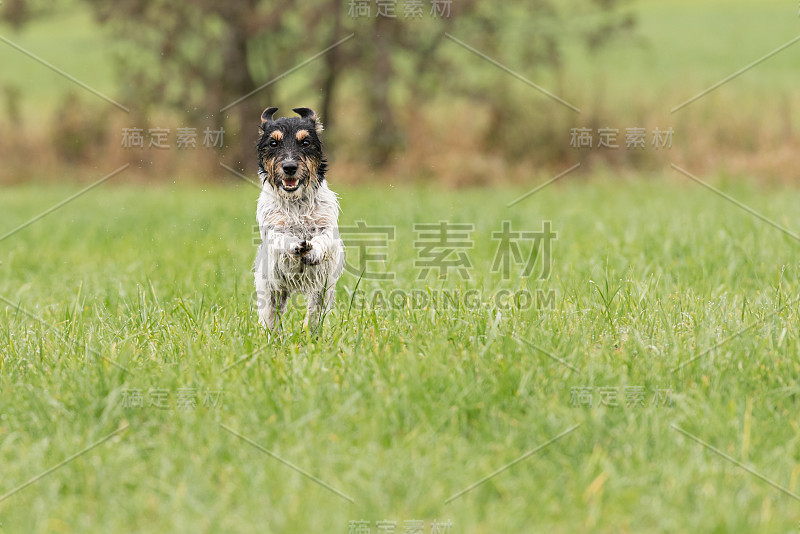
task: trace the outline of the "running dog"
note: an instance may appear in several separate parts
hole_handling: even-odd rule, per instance
[[[260,137],[257,146],[259,169],[258,173],[262,186],[257,206],[257,218],[261,239],[255,262],[255,285],[259,323],[273,333],[282,331],[281,317],[285,314],[288,298],[292,293],[301,292],[307,295],[307,313],[304,323],[304,329],[315,331],[333,304],[335,285],[344,268],[344,246],[338,231],[339,205],[337,195],[328,188],[326,177],[327,164],[320,138],[323,126],[317,114],[309,108],[293,108],[299,117],[273,118],[279,108],[269,107],[261,114]]]

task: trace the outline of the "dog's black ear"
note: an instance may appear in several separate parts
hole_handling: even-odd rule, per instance
[[[294,112],[301,116],[301,118],[310,120],[314,124],[317,134],[320,134],[323,130],[323,125],[317,114],[312,109],[308,108],[298,107],[293,109]]]
[[[261,116],[261,130],[263,131],[266,124],[270,122],[273,122],[274,118],[273,119],[274,114],[278,111],[278,107],[270,107],[265,109]]]

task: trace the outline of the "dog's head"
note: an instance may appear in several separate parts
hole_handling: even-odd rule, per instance
[[[278,108],[270,107],[261,114],[260,139],[257,146],[260,174],[264,185],[268,184],[285,198],[294,199],[303,197],[307,189],[317,189],[325,179],[326,163],[320,138],[323,127],[316,113],[308,108],[293,108],[300,117],[284,117],[277,119],[273,117]]]

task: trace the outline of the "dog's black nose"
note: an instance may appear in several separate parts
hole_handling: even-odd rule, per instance
[[[288,162],[283,163],[282,167],[283,171],[286,175],[290,175],[290,176],[295,174],[298,168],[298,164],[296,162],[290,161],[286,161]]]

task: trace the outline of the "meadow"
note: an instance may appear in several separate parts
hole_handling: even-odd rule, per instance
[[[529,65],[508,46],[497,60],[582,108],[575,116],[522,83],[507,88],[532,102],[521,124],[526,156],[515,162],[484,146],[487,111],[449,93],[399,110],[398,120],[409,122],[408,146],[390,169],[375,170],[359,162],[362,110],[350,113],[364,92],[346,84],[331,134],[331,187],[340,194],[349,268],[337,286],[337,304],[319,333],[302,332],[302,298],[291,302],[284,337],[269,339],[256,322],[252,273],[257,189],[224,170],[215,151],[123,151],[118,128],[144,125],[1,42],[0,202],[0,533],[217,532],[295,532],[481,534],[498,532],[601,533],[796,533],[800,519],[800,302],[800,190],[797,185],[798,101],[795,44],[674,114],[670,109],[798,35],[797,3],[774,0],[632,1],[636,32],[590,55],[575,38],[564,49],[562,69],[548,72]],[[0,34],[100,91],[124,102],[138,88],[116,83],[111,31],[70,0],[18,32],[0,24]],[[65,161],[51,146],[62,124],[53,119],[68,102],[79,102],[73,112],[107,131],[85,160]],[[279,101],[316,106],[316,63],[272,88]],[[623,148],[626,127],[675,128],[674,147],[637,153]],[[572,127],[620,128],[620,150],[570,149]],[[425,261],[437,256],[421,236],[443,221],[465,233],[425,274]],[[441,47],[467,80],[486,76],[486,62],[450,41]],[[501,246],[498,231],[540,232],[548,223],[555,234],[550,242],[522,240],[519,251]],[[156,108],[148,122],[174,128],[188,124],[180,113]],[[61,203],[125,161],[132,165],[102,185]],[[519,200],[559,172],[580,161],[581,168]],[[573,33],[596,22],[576,17],[564,30]],[[702,184],[670,168],[672,162],[697,175]],[[472,171],[484,181],[449,179]],[[540,166],[535,158],[550,151],[557,156]],[[405,87],[396,87],[398,101],[410,98]]]
[[[452,533],[527,532],[794,532],[800,467],[798,422],[797,241],[678,174],[629,183],[608,175],[587,180],[579,171],[508,208],[526,189],[444,191],[388,185],[342,187],[342,225],[394,226],[397,234],[372,270],[395,273],[394,280],[373,280],[348,272],[337,287],[338,305],[317,337],[301,332],[302,308],[290,308],[287,335],[271,342],[256,325],[251,289],[255,189],[249,186],[190,188],[106,184],[2,241],[0,328],[0,463],[4,466],[0,494],[0,530],[7,532],[357,532],[354,521],[367,521],[374,533],[379,521],[423,521],[425,533],[450,521]],[[417,281],[415,224],[441,221],[474,225],[466,279],[454,272]],[[490,237],[506,219],[516,229],[533,230],[550,220],[555,233],[549,276],[521,277],[521,265],[512,264],[509,279],[489,268],[497,250]],[[5,188],[0,228],[8,231],[76,191],[74,186]],[[725,190],[780,224],[797,230],[798,191],[737,182]],[[436,306],[352,299],[358,288],[367,291],[480,291],[480,297]],[[555,298],[528,307],[493,298],[500,290],[554,293]],[[55,470],[9,496],[19,486],[59,464]],[[356,263],[360,247],[349,241],[350,260]],[[106,437],[104,442],[70,460],[71,456]]]

